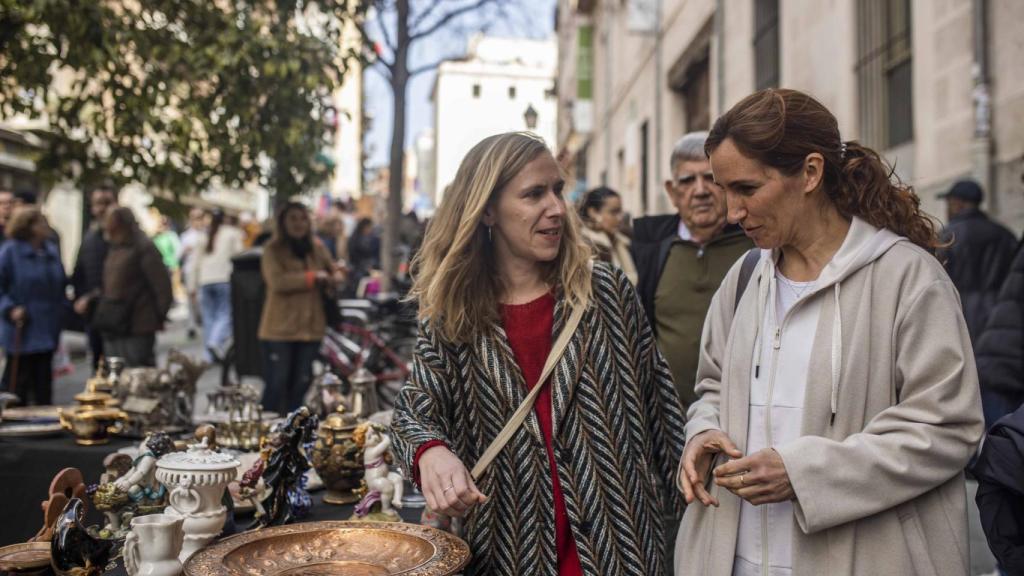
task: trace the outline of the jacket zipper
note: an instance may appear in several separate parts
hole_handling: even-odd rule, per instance
[[[766,405],[765,431],[766,435],[766,446],[772,446],[772,410],[773,395],[779,350],[781,346],[781,328],[777,326],[774,331],[772,343],[772,361]],[[769,542],[768,517],[770,504],[766,504],[761,511],[762,549],[762,576],[769,576]]]

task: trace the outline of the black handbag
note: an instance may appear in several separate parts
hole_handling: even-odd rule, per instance
[[[324,310],[326,325],[333,328],[338,327],[343,321],[342,313],[338,303],[338,295],[335,289],[326,285],[322,285],[320,289]]]

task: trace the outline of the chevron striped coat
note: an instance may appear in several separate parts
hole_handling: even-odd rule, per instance
[[[594,575],[652,575],[665,573],[663,514],[681,509],[673,478],[682,448],[684,421],[668,367],[660,354],[634,290],[622,271],[600,263],[594,265],[592,302],[551,377],[553,412],[553,448],[571,525],[584,573]],[[443,440],[470,469],[523,400],[527,390],[504,331],[498,326],[472,343],[456,345],[441,341],[426,321],[420,328],[411,377],[397,399],[392,426],[395,451],[408,474],[418,447],[429,440]],[[533,411],[477,484],[489,500],[472,511],[464,533],[474,555],[465,574],[522,576],[557,575],[551,476],[545,442]],[[557,334],[568,317],[568,308],[559,297],[554,313],[553,334]]]

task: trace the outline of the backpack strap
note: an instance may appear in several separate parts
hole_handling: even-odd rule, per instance
[[[740,270],[737,288],[735,295],[734,308],[734,314],[736,310],[751,278],[754,270],[760,259],[761,253],[760,249],[755,247],[749,250],[745,255]]]

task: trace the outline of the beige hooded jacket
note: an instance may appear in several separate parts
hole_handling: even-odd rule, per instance
[[[796,575],[967,575],[969,559],[964,468],[984,432],[975,362],[957,293],[938,260],[905,239],[855,218],[843,246],[820,276],[814,292],[795,305],[820,305],[810,357],[799,438],[774,447],[782,457],[796,495],[792,533],[792,573]],[[712,302],[704,328],[696,390],[700,398],[688,411],[687,440],[708,429],[722,429],[745,454],[750,410],[750,381],[757,360],[754,353],[759,330],[767,300],[765,288],[776,252],[765,252],[733,316],[740,262],[730,271]],[[733,573],[741,500],[727,490],[713,486],[721,507],[708,509],[697,503],[688,507],[676,542],[676,575],[727,576]]]

